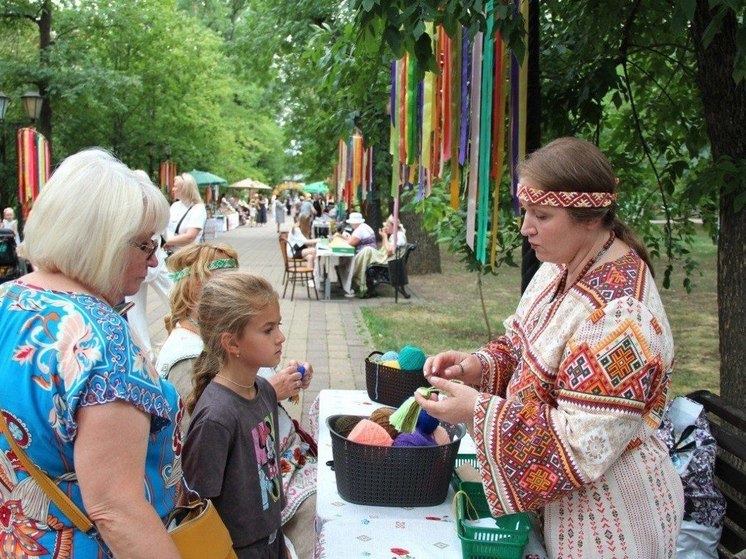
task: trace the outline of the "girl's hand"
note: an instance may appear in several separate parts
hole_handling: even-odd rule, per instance
[[[285,400],[293,396],[297,396],[300,392],[301,388],[301,375],[296,370],[296,364],[291,364],[280,370],[270,377],[269,380],[276,392],[278,402]]]
[[[443,391],[447,392],[447,396],[433,394],[429,400],[422,396],[419,392],[415,392],[415,398],[417,402],[426,412],[440,420],[454,424],[466,423],[470,433],[472,430],[474,409],[479,393],[473,388],[469,386],[452,382],[436,376],[431,376],[427,378],[431,385]]]
[[[450,350],[427,358],[423,370],[424,376],[427,378],[434,376],[450,379],[459,380],[469,385],[479,385],[481,381],[481,363],[475,355],[469,353]]]

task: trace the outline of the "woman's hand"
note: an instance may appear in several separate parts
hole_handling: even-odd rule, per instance
[[[297,368],[300,364],[305,368],[305,372],[303,376],[301,387],[303,390],[307,389],[310,385],[313,374],[313,366],[308,362],[299,362],[292,359],[288,364]]]
[[[469,386],[452,382],[436,376],[431,376],[427,378],[431,385],[447,393],[447,396],[433,394],[429,400],[422,396],[419,392],[415,392],[415,398],[417,402],[427,413],[440,420],[454,424],[465,423],[471,432],[472,428],[474,408],[479,394],[475,389]]]
[[[291,361],[289,365],[278,371],[268,379],[274,388],[276,392],[278,403],[299,394],[302,387],[301,374],[296,370],[297,362]]]
[[[423,370],[424,376],[427,378],[434,376],[441,377],[447,379],[459,380],[469,385],[479,385],[481,381],[481,363],[475,355],[469,353],[450,350],[427,358]]]

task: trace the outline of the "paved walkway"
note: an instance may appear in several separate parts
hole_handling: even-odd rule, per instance
[[[305,289],[297,285],[294,301],[290,303],[290,293],[281,301],[282,329],[287,338],[283,350],[281,366],[291,359],[307,361],[313,364],[314,374],[312,385],[304,392],[298,405],[289,404],[285,407],[294,418],[305,422],[310,405],[322,389],[365,389],[364,359],[374,349],[360,312],[361,307],[395,303],[392,295],[369,299],[345,299],[340,288],[333,289],[331,301],[312,299],[308,300]],[[261,275],[269,280],[282,296],[283,263],[274,222],[260,227],[243,226],[228,232],[218,234],[218,242],[228,243],[236,249],[239,255],[240,269]],[[168,310],[151,288],[148,292],[148,316],[153,346],[156,354],[166,337],[163,319]],[[400,304],[410,303],[400,298]],[[381,291],[389,292],[386,285]]]

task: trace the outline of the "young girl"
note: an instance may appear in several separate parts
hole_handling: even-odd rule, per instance
[[[279,363],[285,338],[279,328],[281,321],[278,295],[265,279],[242,272],[227,272],[215,277],[204,285],[198,311],[198,321],[205,348],[195,364],[194,390],[185,403],[192,417],[183,452],[183,468],[188,486],[204,497],[211,498],[231,535],[238,559],[285,559],[287,555],[281,527],[281,512],[285,501],[282,489],[277,428],[278,422],[276,393],[269,381],[256,375],[261,366],[273,367]]]

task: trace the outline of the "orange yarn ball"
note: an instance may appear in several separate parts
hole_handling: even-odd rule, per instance
[[[393,441],[385,429],[376,423],[367,419],[363,419],[355,426],[348,436],[348,440],[362,444],[381,446],[391,446]]]

